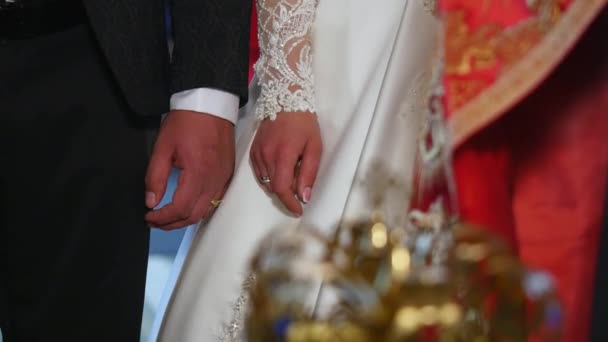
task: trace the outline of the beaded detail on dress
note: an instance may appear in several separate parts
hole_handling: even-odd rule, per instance
[[[258,0],[258,36],[260,51],[260,58],[254,67],[261,87],[261,92],[256,109],[256,117],[261,120],[268,118],[274,120],[279,112],[316,112],[315,107],[314,82],[312,62],[313,60],[311,36],[318,0]]]
[[[245,340],[243,337],[245,321],[245,317],[249,301],[249,292],[255,281],[255,275],[252,273],[247,277],[242,285],[239,298],[232,304],[232,316],[230,321],[224,324],[217,340],[219,342],[237,342]]]
[[[436,15],[437,11],[437,0],[423,0],[423,4],[425,11],[433,15]]]

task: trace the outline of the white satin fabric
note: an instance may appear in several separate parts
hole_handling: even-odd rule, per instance
[[[426,101],[422,100],[427,91],[437,23],[425,9],[422,0],[321,0],[317,12],[313,38],[315,87],[318,113],[324,145],[324,154],[312,197],[301,218],[295,219],[285,212],[277,201],[264,192],[251,169],[248,152],[257,126],[254,111],[259,88],[252,85],[250,103],[243,109],[238,123],[237,164],[233,181],[222,204],[208,224],[188,231],[179,250],[152,336],[152,340],[174,342],[217,341],[223,326],[233,318],[233,305],[240,295],[241,286],[248,273],[249,262],[261,239],[274,227],[310,223],[329,235],[342,222],[368,217],[372,206],[369,202],[370,186],[392,174],[401,184],[409,184],[411,180],[418,130]],[[403,212],[405,203],[400,200],[394,212]],[[407,188],[397,194],[406,198]]]

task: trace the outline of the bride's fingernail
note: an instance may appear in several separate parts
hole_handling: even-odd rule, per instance
[[[303,192],[302,199],[304,203],[308,203],[310,200],[312,189],[310,187],[306,187]]]

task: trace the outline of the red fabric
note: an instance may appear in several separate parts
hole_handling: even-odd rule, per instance
[[[441,12],[446,15],[444,19],[446,33],[444,49],[447,58],[446,65],[446,71],[443,78],[446,92],[446,116],[449,117],[470,99],[492,85],[499,76],[505,61],[499,59],[488,62],[488,56],[475,54],[475,50],[489,51],[488,42],[497,37],[507,28],[512,27],[535,15],[527,6],[524,0],[484,1],[482,6],[479,0],[442,0],[439,5]],[[469,68],[462,70],[451,70],[463,64]],[[462,13],[464,17],[461,21],[456,19],[456,13]],[[468,56],[460,56],[460,52]],[[465,83],[466,87],[458,86]]]
[[[250,41],[249,67],[249,82],[253,77],[254,73],[253,66],[259,57],[259,50],[257,32],[257,15],[256,2],[257,1],[253,0],[253,7],[251,20]]]
[[[516,250],[517,246],[513,222],[514,218],[511,208],[511,197],[513,174],[513,167],[512,152],[509,147],[507,139],[497,139],[490,136],[481,136],[471,141],[456,152],[453,164],[457,187],[459,213],[461,218],[491,230],[507,242]]]
[[[550,271],[556,278],[566,314],[565,341],[586,341],[588,336],[596,259],[608,170],[608,152],[606,138],[608,134],[608,84],[604,82],[588,93],[562,95],[565,101],[555,101],[560,95],[536,94],[510,114],[516,118],[499,123],[488,130],[511,130],[511,135],[499,137],[477,137],[458,151],[454,163],[461,215],[464,220],[484,226],[505,237],[517,248],[524,263]],[[547,120],[537,121],[538,125],[526,131],[520,129],[529,124],[530,117],[540,114]]]
[[[540,14],[528,5],[529,1],[523,0],[486,1],[480,4],[480,0],[441,0],[439,7],[444,16],[444,23],[446,27],[444,50],[446,58],[446,71],[443,78],[446,94],[446,114],[448,118],[467,102],[492,85],[504,72],[508,72],[508,67],[521,58],[525,58],[525,52],[532,48],[534,43],[542,39],[543,33],[530,28],[522,29],[529,22],[548,14]],[[566,10],[573,0],[562,0],[557,1],[560,12]]]
[[[473,31],[490,22],[506,27],[514,25],[524,19],[531,17],[536,14],[527,6],[530,1],[522,0],[490,1],[468,0],[439,0],[439,6],[442,12],[451,12],[461,10],[467,11],[467,22]],[[558,0],[559,7],[563,9],[567,8],[573,0]]]
[[[514,147],[516,159],[514,163],[512,205],[515,232],[521,257],[526,264],[550,271],[556,278],[559,292],[566,314],[565,341],[588,341],[594,280],[608,172],[608,144],[606,140],[608,133],[608,81],[585,91],[581,92],[563,89],[546,89],[520,108],[522,114],[540,113],[550,117],[528,133],[533,143]]]

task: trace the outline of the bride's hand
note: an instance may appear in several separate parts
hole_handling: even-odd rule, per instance
[[[251,148],[250,154],[254,170],[259,181],[266,187],[269,192],[276,194],[287,209],[297,216],[301,216],[303,211],[301,202],[305,203],[309,201],[319,165],[322,149],[320,130],[316,115],[311,113],[279,113],[275,121],[264,120],[259,127]]]

